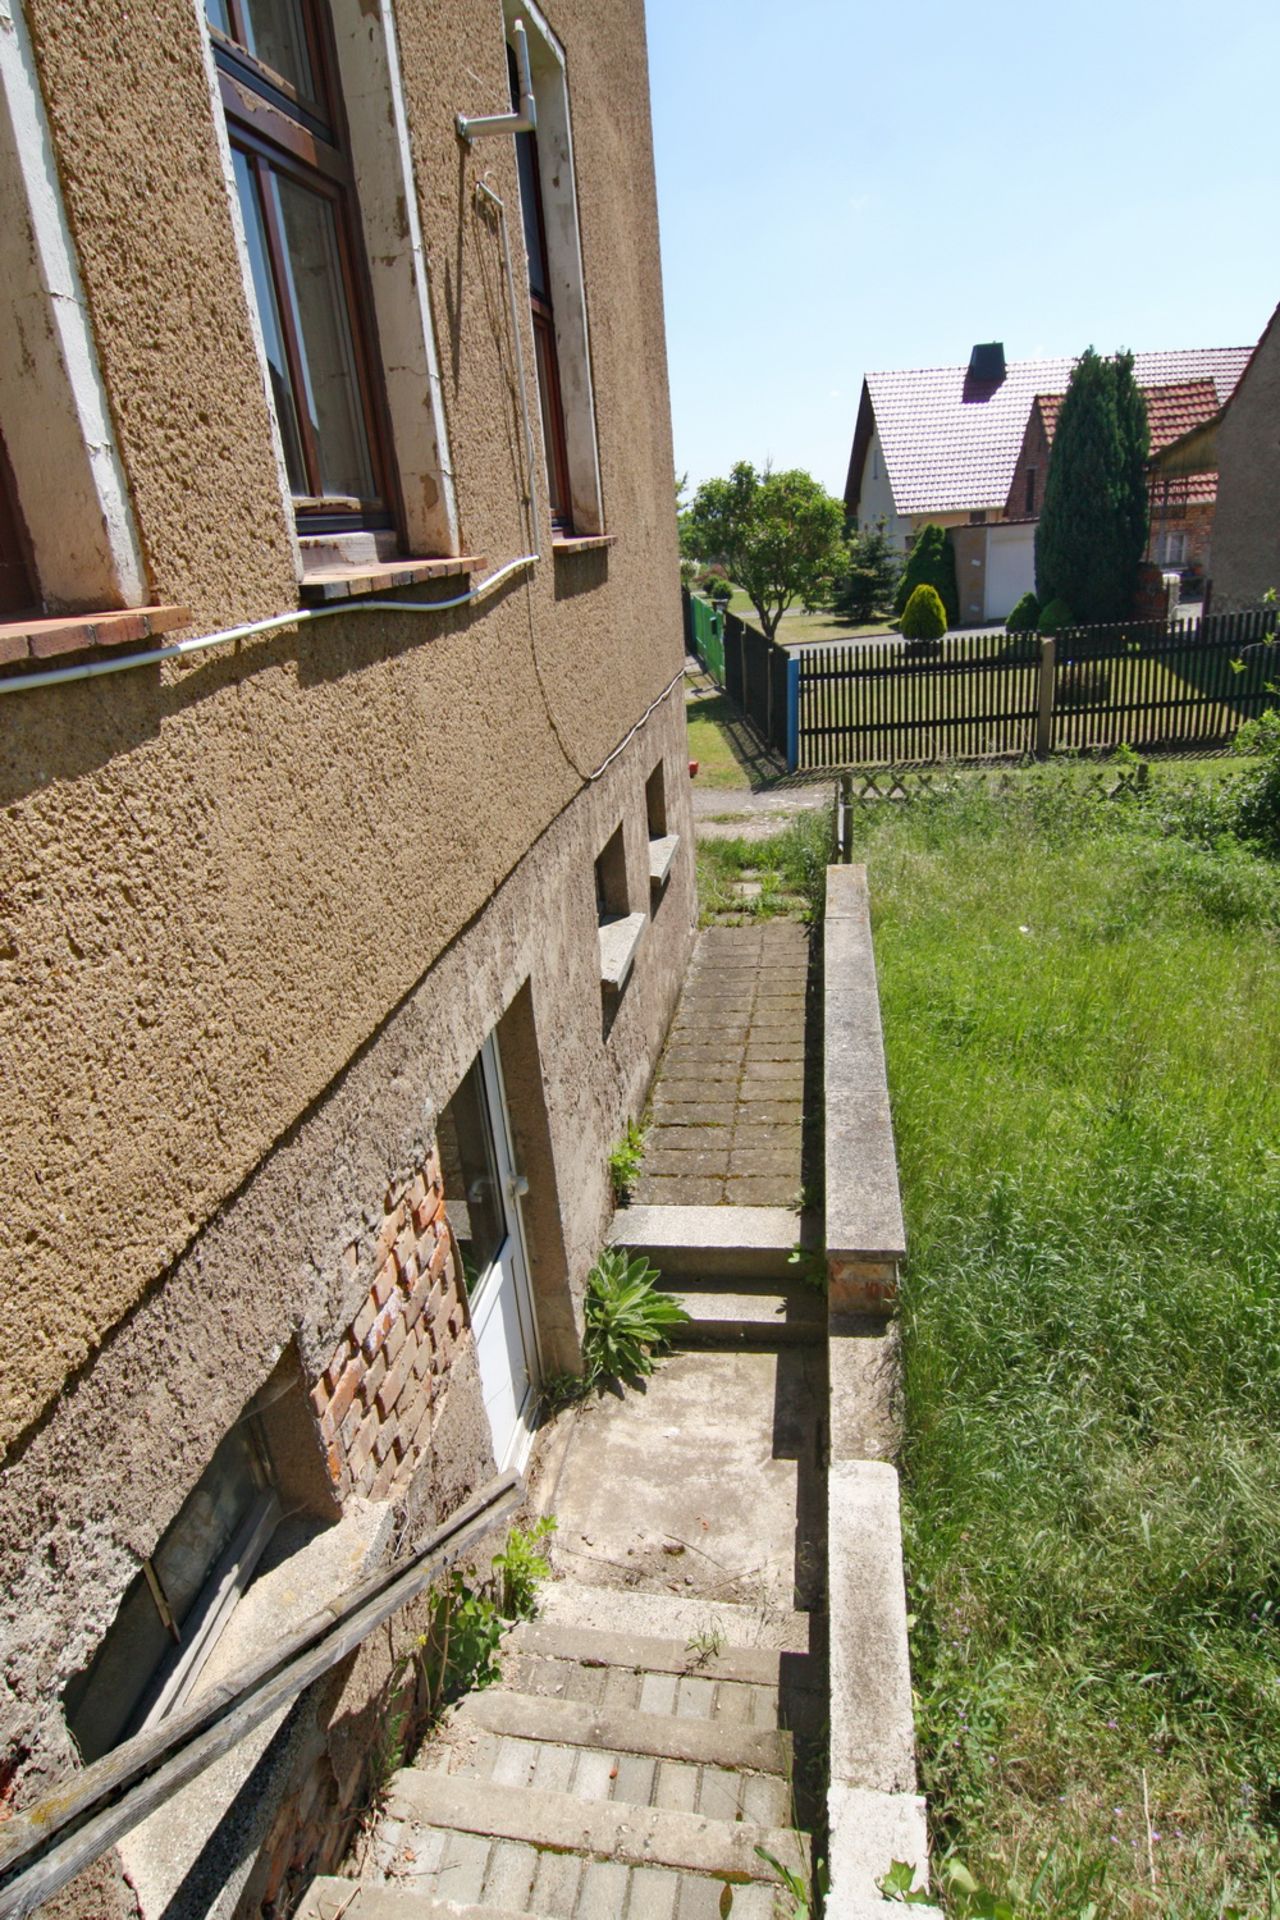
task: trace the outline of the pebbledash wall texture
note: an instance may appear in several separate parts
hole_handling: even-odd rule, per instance
[[[24,1809],[84,1764],[86,1678],[178,1528],[214,1542],[221,1484],[251,1474],[262,1557],[195,1683],[209,1687],[458,1508],[502,1463],[474,1247],[484,1194],[444,1148],[482,1054],[505,1088],[514,1229],[528,1273],[528,1376],[579,1366],[582,1289],[611,1210],[606,1151],[643,1102],[678,992],[696,924],[671,447],[641,0],[569,0],[522,9],[533,55],[552,322],[532,314],[514,139],[460,140],[454,116],[505,111],[513,8],[495,0],[277,0],[344,98],[354,175],[343,285],[366,293],[367,368],[389,475],[382,524],[361,529],[355,496],[295,508],[280,420],[283,351],[261,316],[233,150],[269,167],[273,127],[233,121],[257,81],[242,6],[167,0],[122,12],[113,0],[0,0],[0,339],[0,475],[33,605],[0,630],[0,1730],[0,1808]],[[88,1918],[284,1912],[305,1875],[340,1858],[369,1785],[395,1661],[422,1623],[412,1612],[93,1866],[46,1910]],[[109,676],[34,685],[30,676],[297,611],[330,593],[336,614]],[[559,351],[567,473],[553,514],[541,392],[549,324]],[[621,990],[604,985],[597,863],[608,848],[608,917],[630,916],[634,960]],[[462,594],[521,561],[473,605],[400,612]]]

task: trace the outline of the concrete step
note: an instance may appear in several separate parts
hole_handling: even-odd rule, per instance
[[[685,1641],[666,1637],[609,1632],[575,1625],[569,1628],[538,1620],[518,1624],[506,1642],[513,1651],[592,1670],[616,1669],[635,1673],[664,1674],[709,1682],[726,1682],[777,1688],[784,1673],[791,1682],[817,1690],[821,1685],[821,1675],[803,1676],[807,1661],[773,1648],[725,1646],[693,1651]]]
[[[362,1883],[341,1877],[321,1876],[313,1880],[294,1915],[294,1920],[554,1920],[554,1916],[532,1916],[527,1910],[478,1905],[429,1896],[419,1891],[377,1883]]]
[[[453,1724],[479,1727],[490,1733],[531,1742],[542,1740],[566,1747],[593,1748],[738,1771],[784,1774],[790,1764],[791,1742],[786,1732],[690,1718],[679,1719],[632,1710],[595,1710],[578,1702],[523,1695],[509,1690],[489,1689],[469,1695],[453,1716]]]
[[[792,1871],[808,1875],[809,1840],[787,1828],[707,1818],[699,1814],[609,1801],[585,1802],[568,1793],[515,1787],[405,1769],[393,1777],[388,1795],[385,1829],[399,1828],[395,1850],[383,1871],[401,1878],[401,1862],[434,1893],[494,1902],[505,1885],[518,1897],[504,1901],[519,1908],[534,1899],[539,1854],[550,1853],[623,1869],[658,1867],[719,1882],[773,1884],[773,1871],[755,1850],[761,1846]],[[602,1914],[624,1910],[604,1903],[581,1911]],[[445,1879],[457,1857],[451,1884]],[[559,1900],[549,1911],[565,1911]]]
[[[816,1343],[826,1338],[827,1314],[825,1297],[799,1284],[780,1285],[775,1282],[734,1279],[732,1286],[699,1275],[668,1282],[667,1289],[690,1314],[689,1322],[675,1328],[671,1335],[672,1344],[679,1347],[723,1347],[751,1344],[767,1346]]]
[[[657,1636],[681,1640],[690,1655],[716,1637],[725,1645],[771,1648],[804,1655],[813,1650],[809,1613],[776,1611],[723,1601],[697,1598],[645,1588],[600,1588],[566,1577],[552,1580],[539,1591],[540,1619],[546,1625],[589,1628],[607,1617],[613,1631],[628,1635]]]
[[[724,1276],[736,1279],[790,1279],[789,1255],[802,1242],[801,1214],[788,1208],[718,1205],[696,1206],[636,1206],[621,1207],[614,1215],[608,1233],[609,1242],[645,1255],[666,1278]]]
[[[414,1762],[417,1771],[570,1794],[580,1802],[622,1801],[632,1806],[667,1808],[731,1822],[742,1820],[774,1828],[792,1823],[789,1736],[773,1730],[635,1712],[597,1711],[575,1702],[487,1690],[466,1700]]]

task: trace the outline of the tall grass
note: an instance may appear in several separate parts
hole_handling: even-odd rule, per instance
[[[862,812],[855,857],[867,860],[910,1249],[904,1307],[907,1426],[904,1513],[921,1761],[936,1841],[986,1883],[1022,1891],[1018,1911],[1199,1916],[1280,1911],[1272,1883],[1280,1852],[1280,867],[1228,839],[1200,845],[1161,829],[1161,807],[1087,800],[1065,782],[1031,781],[1023,797],[968,796]]]

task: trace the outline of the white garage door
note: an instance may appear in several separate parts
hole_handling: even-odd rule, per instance
[[[1010,526],[995,525],[988,527],[984,616],[987,622],[1004,620],[1025,593],[1034,589],[1034,522]]]

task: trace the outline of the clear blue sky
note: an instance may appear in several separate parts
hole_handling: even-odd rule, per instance
[[[1280,8],[1271,0],[1066,0],[1065,4],[923,0],[910,8],[845,0],[646,0],[676,464],[695,483],[742,459],[807,468],[834,492],[842,493],[862,376],[871,369],[960,363],[977,340],[1003,340],[1008,357],[1254,343],[1280,297]]]

